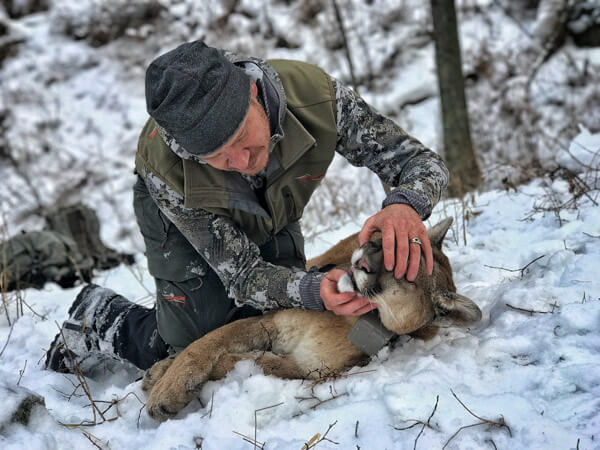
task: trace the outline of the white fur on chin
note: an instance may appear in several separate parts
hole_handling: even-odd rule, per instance
[[[338,285],[337,285],[339,293],[348,292],[355,292],[354,284],[353,283],[351,277],[348,273],[345,273],[338,281]]]

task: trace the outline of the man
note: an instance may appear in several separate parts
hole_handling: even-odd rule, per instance
[[[150,117],[141,134],[136,157],[138,180],[134,189],[135,215],[145,240],[149,271],[156,278],[157,298],[155,310],[138,306],[107,289],[89,284],[78,296],[63,327],[66,342],[75,357],[68,356],[60,334],[48,350],[47,367],[58,371],[71,372],[75,363],[85,372],[104,358],[124,359],[143,369],[181,349],[208,332],[231,321],[277,308],[302,308],[331,311],[343,315],[361,315],[376,307],[358,294],[337,292],[337,281],[343,272],[335,269],[325,273],[305,269],[304,244],[298,220],[336,151],[354,165],[369,167],[387,184],[396,188],[384,201],[382,210],[367,220],[358,238],[364,243],[376,228],[382,231],[385,266],[399,278],[415,279],[422,250],[429,275],[434,265],[423,220],[428,217],[448,182],[448,172],[440,158],[364,102],[358,95],[314,65],[293,61],[276,60],[267,62],[211,48],[198,41],[182,45],[151,62],[146,74],[146,102]]]

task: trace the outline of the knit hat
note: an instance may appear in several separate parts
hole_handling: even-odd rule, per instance
[[[147,111],[164,130],[171,141],[175,141],[190,154],[197,157],[209,155],[224,145],[239,129],[246,116],[251,101],[251,85],[249,77],[239,68],[226,59],[217,49],[206,46],[201,40],[184,44],[156,58],[147,69],[145,83]]]

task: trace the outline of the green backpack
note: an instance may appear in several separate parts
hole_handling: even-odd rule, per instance
[[[104,270],[117,266],[121,263],[132,264],[134,260],[133,255],[119,253],[103,244],[99,234],[99,221],[95,211],[83,204],[79,203],[74,205],[56,208],[46,215],[47,228],[41,231],[23,232],[0,244],[0,290],[5,291],[33,287],[41,289],[47,281],[55,281],[63,287],[71,287],[79,280],[89,282],[94,268]]]
[[[47,281],[55,281],[63,287],[72,287],[78,279],[90,282],[94,263],[94,259],[81,253],[72,239],[54,231],[48,230],[21,233],[0,244],[0,266],[2,270],[0,278],[0,287],[2,291],[7,291],[32,287],[41,289]]]
[[[130,254],[120,253],[106,246],[100,239],[100,226],[98,218],[94,210],[82,203],[78,203],[73,205],[64,207],[60,207],[51,212],[46,215],[47,228],[70,237],[74,240],[82,254],[93,258],[95,267],[100,270],[105,270],[116,266],[122,263],[130,265],[134,262],[134,257]]]

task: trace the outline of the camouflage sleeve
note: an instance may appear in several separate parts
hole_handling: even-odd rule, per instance
[[[197,208],[184,208],[183,197],[146,169],[142,175],[151,197],[160,209],[179,230],[215,272],[223,284],[228,295],[239,306],[246,304],[261,310],[281,308],[298,308],[324,310],[319,294],[320,280],[324,274],[303,271],[299,269],[277,266],[263,260],[257,245],[229,219]]]
[[[410,204],[424,220],[429,217],[433,208],[440,198],[449,181],[448,171],[440,157],[435,153],[425,147],[391,120],[380,114],[353,91],[337,80],[332,79],[336,97],[338,139],[336,151],[353,165],[368,168],[378,175],[383,182],[395,188],[383,202],[383,207],[395,203]]]

